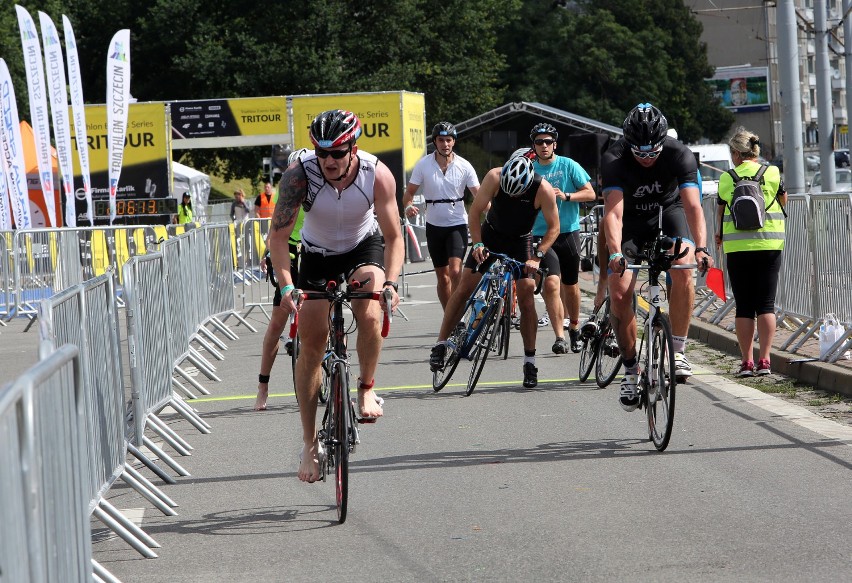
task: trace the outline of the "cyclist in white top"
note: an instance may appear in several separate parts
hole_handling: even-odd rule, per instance
[[[290,293],[296,284],[302,289],[323,289],[322,280],[332,280],[344,272],[348,281],[370,279],[362,289],[373,292],[387,287],[393,289],[393,307],[399,303],[396,280],[401,270],[404,252],[398,217],[395,181],[389,169],[374,156],[359,150],[356,141],[361,134],[361,123],[351,111],[331,110],[319,114],[310,125],[310,138],[314,146],[313,154],[303,154],[284,171],[279,186],[279,197],[272,217],[269,246],[276,277],[281,287],[282,305],[288,310],[295,309]],[[323,455],[316,438],[317,391],[321,383],[320,366],[328,336],[328,304],[316,301],[303,303],[299,310],[300,353],[296,368],[296,385],[304,442],[298,475],[301,481],[313,482],[320,478],[319,461]],[[357,350],[360,373],[358,388],[358,413],[361,418],[375,420],[383,414],[379,399],[373,391],[374,377],[381,348],[381,308],[371,300],[353,300],[352,309],[358,325]],[[294,283],[291,273],[288,241],[301,206],[305,211],[298,282]]]
[[[463,258],[466,252],[468,239],[468,218],[464,202],[464,191],[466,186],[475,198],[480,185],[475,171],[471,164],[453,151],[458,132],[450,122],[440,122],[432,129],[432,140],[435,147],[435,152],[420,159],[414,167],[402,200],[406,215],[411,218],[419,214],[419,209],[412,204],[415,193],[422,187],[426,205],[426,229],[427,245],[437,278],[437,294],[442,306],[446,307],[447,301],[459,282]]]

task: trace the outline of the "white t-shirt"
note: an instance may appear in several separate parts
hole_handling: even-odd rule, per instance
[[[464,203],[464,187],[477,188],[480,184],[475,171],[471,164],[459,155],[454,154],[445,174],[440,168],[433,153],[422,158],[417,162],[412,172],[409,183],[422,187],[423,194],[427,204],[426,209],[426,222],[434,226],[446,227],[467,224],[468,218]],[[457,202],[430,202],[440,200]]]

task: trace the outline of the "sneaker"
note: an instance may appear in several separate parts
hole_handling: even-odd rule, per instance
[[[437,372],[443,368],[446,355],[447,346],[443,343],[438,343],[432,347],[430,355],[430,368],[432,372]]]
[[[546,313],[545,315],[541,317],[538,321],[538,327],[545,327],[550,325],[550,321],[549,317]]]
[[[693,373],[691,365],[682,352],[675,353],[675,374],[678,382],[683,382],[694,374]]]
[[[750,377],[754,376],[754,362],[750,360],[742,363],[740,368],[736,376],[739,378]]]
[[[558,354],[567,354],[570,349],[569,345],[564,338],[557,338],[552,347],[553,353]]]
[[[583,345],[579,329],[572,329],[568,328],[569,336],[571,343],[571,349],[573,353],[579,353],[582,349]]]
[[[529,362],[523,365],[523,375],[524,373],[523,386],[526,388],[533,388],[537,386],[537,375],[538,369],[533,363]]]
[[[619,399],[622,409],[628,412],[634,411],[639,406],[639,397],[637,388],[639,373],[626,373],[621,381],[620,390],[620,397]]]
[[[763,376],[771,374],[770,364],[769,360],[765,359],[759,359],[755,371],[756,375]]]
[[[569,318],[565,318],[563,321],[563,330],[569,330],[570,328],[570,320]]]
[[[598,325],[596,321],[592,318],[584,323],[580,330],[583,336],[588,339],[592,338],[596,334],[598,330]]]

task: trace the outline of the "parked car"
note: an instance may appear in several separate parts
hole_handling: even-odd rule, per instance
[[[820,166],[820,159],[818,155],[809,154],[805,156],[805,167],[807,170],[814,171],[819,170]]]
[[[835,189],[831,192],[847,192],[852,191],[852,169],[846,168],[836,168],[835,173]],[[822,185],[821,176],[821,172],[818,171],[814,174],[809,193],[817,193],[822,192],[821,185]]]
[[[834,150],[835,166],[838,168],[849,168],[852,164],[852,160],[850,160],[850,153],[849,149],[838,149]]]

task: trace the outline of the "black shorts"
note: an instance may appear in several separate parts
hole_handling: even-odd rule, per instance
[[[347,279],[357,269],[365,265],[374,265],[384,270],[384,248],[381,235],[376,234],[367,237],[352,250],[340,255],[324,255],[320,253],[314,253],[303,250],[301,254],[298,284],[299,289],[323,291],[327,281],[336,280],[342,273]]]
[[[580,256],[579,250],[580,244],[580,236],[579,231],[561,233],[546,254],[541,263],[541,268],[547,270],[549,275],[560,275],[560,280],[563,285],[574,285],[578,283]],[[534,237],[534,242],[538,243],[542,237]]]
[[[752,319],[759,315],[775,313],[776,294],[781,263],[782,252],[778,250],[764,250],[760,251],[749,251],[733,252],[726,254],[726,265],[736,305],[736,317]]]
[[[467,248],[468,238],[468,224],[444,227],[432,225],[426,222],[426,231],[427,247],[434,267],[444,267],[448,265],[450,258],[456,258],[463,259]]]
[[[504,235],[495,230],[489,223],[485,222],[481,227],[482,241],[485,247],[490,251],[504,254],[516,260],[524,263],[529,260],[532,255],[532,238],[531,234],[513,237]],[[497,258],[488,258],[478,266],[471,253],[468,254],[464,267],[484,274]]]
[[[658,233],[658,224],[659,218],[658,214],[639,214],[626,210],[623,217],[622,238],[622,247],[621,251],[628,259],[633,257],[647,245],[655,240]],[[689,244],[694,245],[682,205],[679,198],[677,202],[663,209],[662,224],[663,233],[668,236],[674,238],[680,237]]]
[[[279,285],[274,276],[274,270],[272,266],[272,262],[270,257],[267,253],[266,257],[267,273],[273,275],[268,279],[274,288],[273,305],[275,307],[280,306],[281,300],[282,298]],[[289,247],[291,258],[291,268],[290,272],[293,281],[298,281],[299,267],[299,260],[300,254],[298,246],[294,243],[290,242]]]

